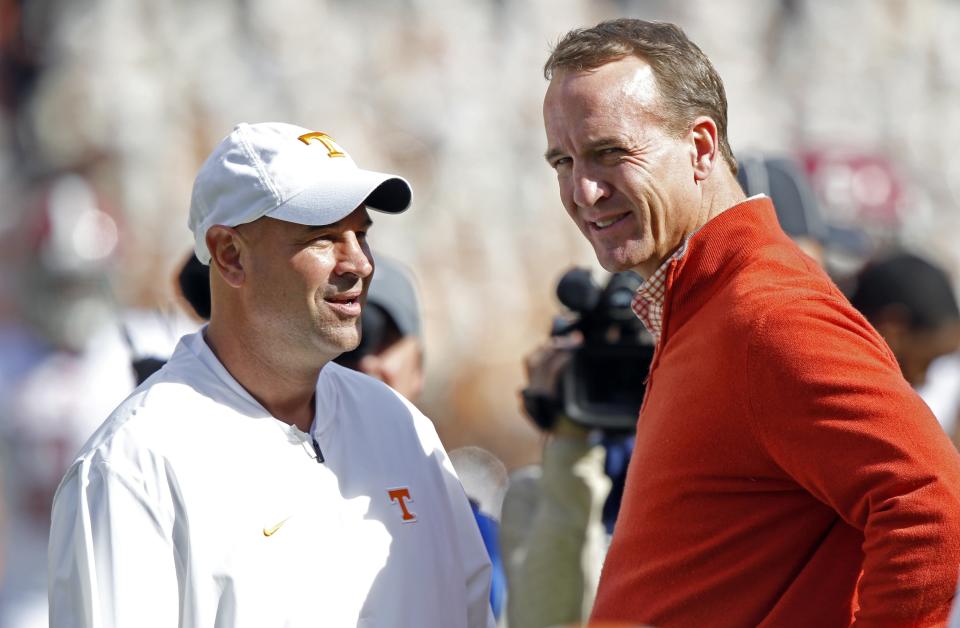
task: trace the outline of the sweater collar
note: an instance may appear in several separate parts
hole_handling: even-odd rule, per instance
[[[780,227],[771,199],[766,196],[754,196],[731,207],[709,221],[688,240],[685,254],[673,261],[667,274],[666,309],[663,314],[665,328],[670,311],[682,306],[684,312],[692,312],[726,281],[727,275],[753,256],[756,251],[773,242],[791,242]],[[681,321],[673,321],[671,326],[675,327]]]

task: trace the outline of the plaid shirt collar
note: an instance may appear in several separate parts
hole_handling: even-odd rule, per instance
[[[689,237],[687,237],[675,253],[665,260],[650,277],[639,286],[634,295],[631,305],[633,311],[653,337],[655,341],[659,342],[662,330],[663,320],[662,316],[666,295],[666,288],[667,270],[674,261],[682,258],[686,253]]]

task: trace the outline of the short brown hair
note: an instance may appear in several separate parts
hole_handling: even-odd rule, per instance
[[[733,173],[737,173],[737,165],[727,138],[727,102],[722,81],[706,55],[690,40],[680,28],[670,23],[652,22],[636,19],[623,18],[603,22],[590,29],[575,29],[567,33],[553,49],[544,67],[544,75],[549,81],[558,70],[567,69],[577,71],[590,70],[633,54],[650,64],[668,114],[666,125],[677,133],[683,133],[696,116],[706,115],[716,123],[720,151]]]

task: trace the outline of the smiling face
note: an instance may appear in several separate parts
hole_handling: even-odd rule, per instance
[[[664,124],[655,77],[649,65],[638,57],[628,56],[587,71],[559,70],[551,81],[545,97],[543,111],[548,145],[546,159],[557,172],[561,200],[566,210],[593,247],[601,265],[610,272],[633,269],[647,278],[694,231],[709,219],[698,186],[703,174],[697,171],[698,147],[694,131],[679,136]]]
[[[360,316],[373,270],[372,259],[365,236],[371,222],[366,209],[361,205],[344,219],[327,226],[306,226],[265,217],[237,228],[249,245],[249,254],[244,266],[247,290],[244,298],[254,331],[270,340],[277,353],[286,359],[321,364],[357,346],[360,340]]]

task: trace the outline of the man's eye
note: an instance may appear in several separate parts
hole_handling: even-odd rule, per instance
[[[567,157],[562,157],[554,160],[550,165],[555,169],[559,169],[563,167],[567,166],[572,163],[571,158]]]

